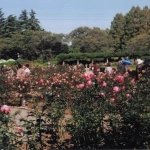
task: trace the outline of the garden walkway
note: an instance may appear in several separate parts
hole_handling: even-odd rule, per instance
[[[28,112],[29,111],[31,110],[27,107],[11,107],[10,110],[10,115],[12,115],[17,111],[21,112],[20,113],[16,115],[14,119],[15,123],[15,124],[19,126],[23,124],[24,123],[22,123],[18,120],[22,118],[26,119],[26,118],[30,119],[32,118],[28,117],[27,118]]]

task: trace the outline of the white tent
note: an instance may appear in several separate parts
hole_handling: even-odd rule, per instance
[[[16,60],[13,59],[8,59],[7,62],[14,61]]]
[[[8,62],[6,60],[2,59],[0,59],[0,63],[3,63]]]

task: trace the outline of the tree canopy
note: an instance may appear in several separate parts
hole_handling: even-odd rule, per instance
[[[36,17],[36,13],[33,9],[29,12],[24,9],[18,17],[11,14],[6,18],[1,8],[0,11],[0,43],[1,41],[0,49],[0,53],[1,59],[8,59],[10,58],[17,59],[17,52],[21,55],[23,59],[32,60],[36,59],[41,58],[45,61],[56,58],[59,54],[78,53],[90,53],[90,55],[94,55],[94,53],[102,53],[103,55],[108,53],[116,55],[120,54],[121,55],[127,54],[127,53],[144,55],[145,54],[149,54],[150,48],[149,40],[150,38],[150,9],[146,5],[142,10],[138,5],[137,7],[133,6],[129,12],[124,15],[120,13],[117,13],[112,21],[109,29],[103,30],[98,27],[91,28],[87,27],[79,27],[75,29],[66,35],[62,34],[55,34],[51,32],[45,30],[41,27],[40,22]]]

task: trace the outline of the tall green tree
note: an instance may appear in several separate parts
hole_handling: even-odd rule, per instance
[[[147,52],[150,51],[150,41],[149,43],[150,39],[150,30],[148,33],[138,34],[140,35],[136,36],[135,37],[130,39],[127,44],[126,49],[128,51],[134,51],[138,52],[139,51],[141,53],[147,51]]]
[[[99,28],[93,28],[93,29],[85,27],[81,27],[77,29],[76,29],[70,33],[70,35],[72,39],[72,45],[71,47],[76,50],[79,49],[81,50],[79,51],[84,53],[87,52],[97,52],[104,51],[104,49],[108,49],[109,43],[108,39],[108,35],[106,31],[104,31]]]
[[[146,6],[143,8],[142,15],[141,26],[140,30],[143,32],[146,32],[147,34],[148,30],[150,30],[150,8],[149,10],[148,6]]]
[[[4,32],[4,27],[5,23],[4,12],[3,14],[2,9],[0,9],[0,37]]]
[[[19,17],[19,19],[18,17],[19,23],[21,27],[22,31],[23,31],[29,28],[28,25],[29,17],[28,19],[28,14],[27,10],[22,10],[22,12]]]
[[[20,28],[21,29],[18,21],[16,16],[10,15],[6,18],[5,26],[4,24],[5,35],[8,36],[9,36],[15,32],[19,32],[18,31],[20,32]]]
[[[125,23],[125,19],[123,15],[118,13],[114,18],[115,19],[111,22],[111,26],[109,34],[112,38],[113,39],[113,43],[112,45],[115,49],[115,51],[123,51],[125,46],[124,35],[125,34],[124,31]]]
[[[140,31],[142,19],[142,11],[139,6],[135,7],[132,7],[130,11],[125,16],[125,23],[126,21],[125,27],[125,31],[126,39],[129,40],[129,39],[134,37],[135,36],[136,36],[141,33]]]
[[[30,14],[29,12],[30,16],[28,22],[28,29],[32,30],[37,31],[41,30],[41,28],[39,24],[40,23],[38,19],[36,19],[35,14],[36,14],[35,11],[31,10]]]

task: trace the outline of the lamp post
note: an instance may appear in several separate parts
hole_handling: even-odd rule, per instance
[[[18,52],[17,54],[18,58],[18,60],[20,56]]]
[[[48,62],[48,68],[50,68],[50,62]]]

